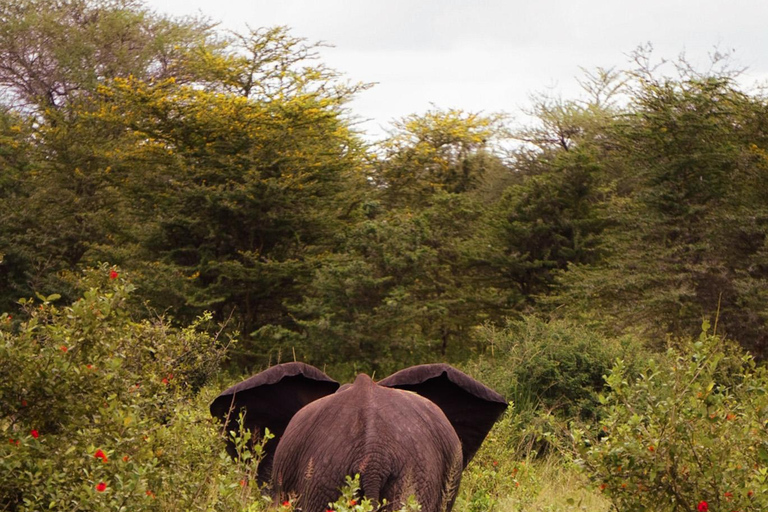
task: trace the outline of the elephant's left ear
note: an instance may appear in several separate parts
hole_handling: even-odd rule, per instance
[[[382,386],[412,391],[428,399],[440,407],[454,428],[462,444],[464,468],[468,464],[482,443],[493,425],[508,407],[508,403],[501,395],[462,372],[446,364],[427,364],[406,368],[377,383]]]
[[[291,362],[274,366],[231,387],[220,394],[210,405],[210,414],[225,422],[225,431],[238,430],[237,417],[242,410],[245,414],[244,427],[253,433],[254,441],[259,441],[267,427],[275,437],[265,445],[264,457],[259,465],[257,477],[262,483],[269,480],[275,450],[284,431],[296,412],[313,401],[335,392],[339,387],[338,383],[316,368],[300,362]],[[236,453],[234,445],[230,440],[227,451],[234,457]]]

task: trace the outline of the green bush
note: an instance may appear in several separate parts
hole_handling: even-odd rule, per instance
[[[162,319],[133,321],[126,312],[126,303],[134,287],[113,269],[103,266],[84,275],[84,296],[69,306],[56,306],[57,296],[21,300],[23,320],[5,312],[0,317],[0,510],[238,510],[255,501],[260,508],[261,495],[256,485],[249,485],[250,468],[232,461],[225,453],[223,437],[206,409],[215,392],[203,387],[214,374],[225,353],[225,342],[205,333],[210,319],[207,315],[185,329],[172,328]]]
[[[605,386],[604,378],[617,358],[623,358],[629,362],[637,360],[642,352],[640,345],[631,338],[611,339],[574,323],[563,320],[546,321],[537,317],[526,317],[521,320],[510,321],[501,329],[491,326],[482,326],[475,334],[486,346],[485,356],[469,366],[472,374],[513,401],[518,412],[531,411],[541,408],[562,418],[582,417],[589,418],[595,417],[599,408],[598,395]]]
[[[768,417],[768,372],[756,365],[750,356],[742,354],[719,337],[703,334],[698,340],[671,350],[660,361],[648,360],[638,378],[628,377],[625,365],[619,361],[606,381],[610,389],[603,401],[607,412],[600,422],[599,436],[589,436],[582,431],[574,430],[579,459],[597,487],[610,498],[618,510],[651,510],[660,512],[686,510],[706,509],[728,511],[760,511],[768,509],[768,433],[765,428]]]

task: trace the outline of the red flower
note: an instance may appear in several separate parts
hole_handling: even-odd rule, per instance
[[[648,447],[648,449],[650,452],[654,452],[655,451],[655,447],[652,445]]]
[[[109,276],[110,279],[114,279],[118,278],[119,274],[118,272],[111,268]]]
[[[105,491],[107,487],[106,483],[102,482],[99,482],[95,487],[95,489],[99,492],[103,492]]]
[[[288,501],[284,501],[283,503],[282,501],[282,506],[284,507],[288,507],[290,506],[290,502]]]
[[[354,500],[350,500],[349,505],[350,506],[354,506],[358,503]]]
[[[37,439],[39,437],[39,433],[36,429],[32,429],[30,432],[30,434],[33,438]]]
[[[156,497],[154,492],[150,490],[146,490],[146,495],[150,497],[150,498],[154,498]]]
[[[706,501],[702,501],[698,503],[697,510],[700,512],[708,512],[708,504]]]
[[[68,347],[64,345],[63,344],[60,348],[61,351],[66,353],[68,351]]]
[[[161,381],[164,385],[168,385],[169,383],[168,379],[167,378],[163,378]]]
[[[108,460],[108,458],[106,454],[100,449],[99,449],[95,452],[94,456],[95,458],[99,458],[102,459],[103,463],[106,463]]]
[[[28,404],[26,400],[22,399],[21,401],[21,405],[22,407],[26,407]]]

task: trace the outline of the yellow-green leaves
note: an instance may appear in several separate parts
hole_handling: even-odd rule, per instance
[[[478,186],[486,168],[494,161],[489,151],[504,134],[501,115],[486,116],[455,110],[430,111],[422,116],[409,116],[397,123],[391,136],[380,145],[381,157],[376,166],[375,179],[385,187],[389,203],[400,205],[406,202],[416,206],[428,202],[431,195],[437,191],[456,192],[465,192]]]

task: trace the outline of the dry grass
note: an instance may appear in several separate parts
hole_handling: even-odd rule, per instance
[[[497,472],[497,478],[495,488],[495,499],[488,500],[483,498],[483,488],[475,485],[481,483],[470,476],[460,495],[454,512],[552,512],[569,511],[609,512],[613,510],[611,502],[597,491],[590,488],[586,479],[577,469],[556,456],[531,463],[521,462],[513,466],[517,469],[512,473],[506,470]],[[482,483],[488,486],[487,471]],[[509,468],[509,462],[505,461],[504,467]]]
[[[607,512],[612,510],[611,502],[597,491],[590,489],[586,480],[575,468],[567,466],[554,458],[534,465],[535,478],[538,482],[536,492],[530,493],[523,501],[514,495],[506,498],[502,498],[494,509],[500,512],[514,512],[518,511],[535,512],[552,512],[582,510],[592,512]]]

